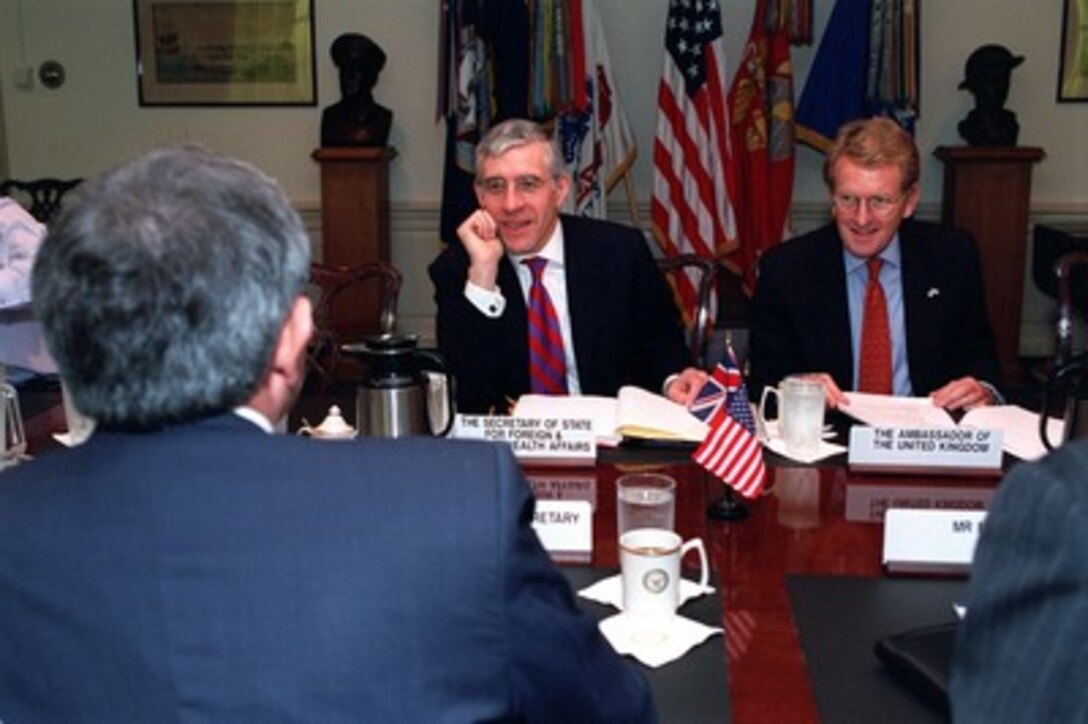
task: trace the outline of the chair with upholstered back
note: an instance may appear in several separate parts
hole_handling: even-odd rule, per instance
[[[360,341],[365,336],[372,334],[389,334],[395,330],[397,309],[402,276],[396,268],[385,262],[371,262],[356,266],[330,266],[318,263],[311,264],[310,280],[314,309],[314,333],[308,353],[311,368],[321,376],[323,388],[336,379],[342,345]]]
[[[8,179],[0,183],[0,196],[10,196],[23,206],[41,223],[47,223],[61,206],[64,196],[82,182],[81,178],[70,179],[40,178],[31,180]]]
[[[671,285],[685,324],[692,364],[701,369],[706,369],[708,365],[707,356],[711,326],[713,324],[711,303],[717,272],[716,261],[692,254],[681,254],[671,257],[657,259],[658,267],[665,275]],[[676,276],[685,274],[695,290],[695,297],[685,302],[677,292]]]

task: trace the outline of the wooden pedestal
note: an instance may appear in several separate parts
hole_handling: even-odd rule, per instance
[[[333,266],[355,266],[374,261],[390,261],[388,166],[397,153],[392,147],[326,147],[315,150],[311,156],[321,165],[321,196],[323,263]],[[350,304],[350,312],[336,311],[337,318],[333,322],[336,327],[354,335],[375,331],[378,317],[378,294],[376,290],[372,293],[360,294],[357,303]]]
[[[1019,345],[1030,206],[1031,177],[1033,165],[1045,156],[1043,149],[1031,147],[986,148],[978,147],[938,147],[934,154],[945,164],[941,221],[971,233],[978,244],[985,287],[986,303],[995,337],[1004,385],[1018,388],[1023,381],[1019,361]]]

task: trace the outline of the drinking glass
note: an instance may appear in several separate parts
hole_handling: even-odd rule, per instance
[[[5,382],[4,368],[0,364],[0,469],[16,462],[24,457],[26,452],[26,440],[21,415],[17,392],[11,385]]]
[[[647,528],[671,531],[675,528],[675,501],[676,481],[672,477],[657,473],[628,473],[617,479],[617,531],[619,537],[631,530]]]

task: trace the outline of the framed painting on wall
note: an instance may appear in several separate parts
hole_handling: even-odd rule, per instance
[[[139,104],[143,106],[240,105],[316,105],[313,0],[134,0]]]
[[[1064,0],[1064,7],[1058,93],[1058,102],[1088,102],[1088,0]]]

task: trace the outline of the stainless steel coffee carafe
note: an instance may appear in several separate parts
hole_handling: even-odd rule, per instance
[[[429,435],[445,436],[453,424],[454,416],[453,382],[444,359],[435,351],[417,349],[418,338],[414,335],[385,334],[367,338],[359,344],[345,345],[342,350],[359,358],[365,366],[364,378],[356,391],[356,425],[359,436],[395,438],[416,435]],[[429,372],[436,373],[437,394],[432,397]]]

